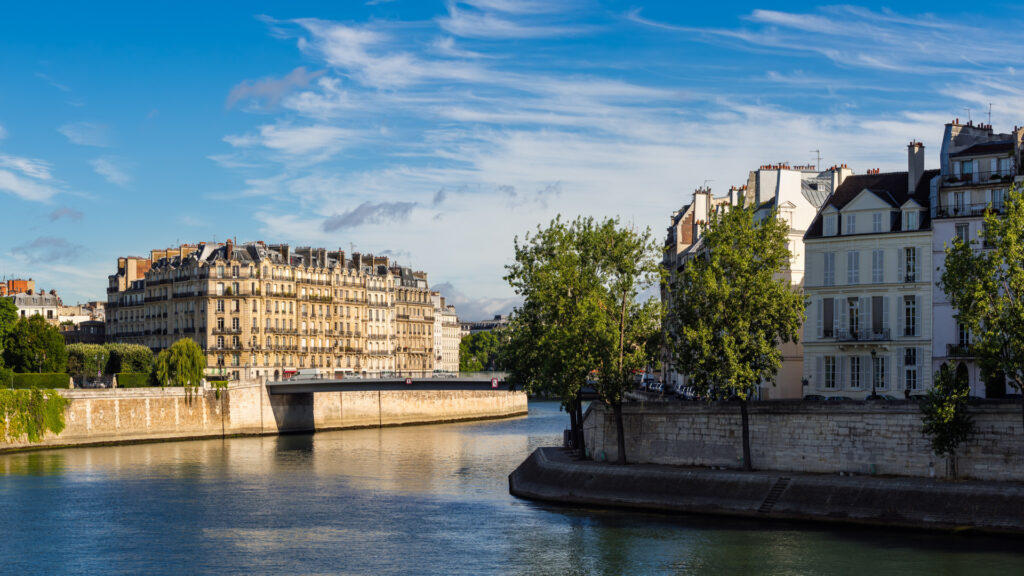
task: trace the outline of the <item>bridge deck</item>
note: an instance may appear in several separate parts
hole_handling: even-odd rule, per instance
[[[295,378],[288,380],[266,382],[266,386],[269,394],[283,394],[349,391],[399,391],[422,390],[488,390],[495,389],[504,390],[509,389],[502,378],[460,378],[456,377],[440,378],[424,377],[420,378],[349,378],[341,380],[329,379],[305,379]]]

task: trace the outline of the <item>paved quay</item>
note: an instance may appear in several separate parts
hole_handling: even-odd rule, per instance
[[[509,477],[510,493],[521,498],[562,504],[655,510],[671,513],[727,515],[771,519],[824,521],[947,530],[972,529],[991,532],[1024,533],[1024,485],[1018,483],[969,481],[955,482],[923,478],[802,474],[780,472],[723,470],[644,464],[623,466],[575,459],[566,449],[537,448]]]

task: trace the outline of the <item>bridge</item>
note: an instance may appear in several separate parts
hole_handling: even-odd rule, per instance
[[[349,377],[341,379],[324,378],[314,374],[300,373],[291,378],[266,382],[266,390],[272,395],[348,391],[402,391],[425,390],[505,390],[510,388],[505,382],[506,374],[502,372],[487,372],[471,373],[455,376],[445,376],[439,375],[416,377],[390,376],[376,377]]]

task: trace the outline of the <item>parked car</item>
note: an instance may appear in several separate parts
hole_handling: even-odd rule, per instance
[[[825,397],[822,395],[810,394],[812,395],[805,395],[803,398],[804,401],[813,401],[817,402],[824,401]]]

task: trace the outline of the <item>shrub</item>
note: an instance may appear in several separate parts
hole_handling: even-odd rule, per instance
[[[69,388],[69,375],[65,373],[13,373],[12,388],[19,389],[37,388],[40,389],[65,389]]]
[[[99,372],[106,372],[110,354],[107,348],[103,345],[75,343],[67,346],[68,357],[67,366],[67,372],[76,378],[82,376],[93,377]]]
[[[114,343],[104,345],[109,352],[109,359],[105,373],[149,373],[153,368],[154,356],[152,350],[146,346],[135,344]]]
[[[152,373],[134,373],[125,372],[116,374],[118,388],[134,388],[155,386],[156,382],[152,378]]]

